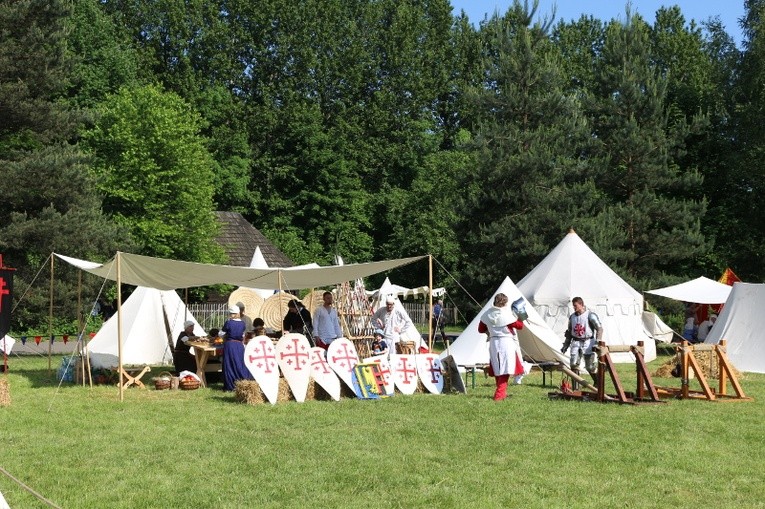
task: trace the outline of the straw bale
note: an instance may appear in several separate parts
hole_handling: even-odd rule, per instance
[[[719,379],[717,356],[716,352],[712,351],[702,351],[693,353],[702,372],[707,379]],[[674,368],[680,364],[680,354],[677,354],[660,366],[651,376],[661,378],[673,378],[672,372]],[[741,379],[741,373],[735,367],[731,366],[731,370],[733,374],[737,379]],[[689,370],[689,378],[695,378],[693,370]]]
[[[252,405],[256,405],[269,402],[257,382],[253,380],[241,380],[236,382],[235,389],[235,397],[237,401]],[[330,400],[331,398],[327,392],[312,379],[310,379],[305,400]],[[277,402],[281,403],[289,401],[295,401],[294,396],[285,378],[280,378],[277,396]]]
[[[271,328],[277,330],[281,330],[284,316],[288,313],[288,302],[297,298],[293,295],[289,294],[285,292],[281,292],[268,297],[264,302],[260,310],[260,317],[264,320],[266,328]]]
[[[242,302],[245,307],[245,315],[253,319],[258,317],[264,302],[264,299],[256,292],[252,288],[239,287],[230,294],[228,300],[228,306],[235,306],[238,302]]]
[[[323,290],[313,290],[304,296],[304,297],[301,301],[308,311],[313,315],[317,309],[323,305]]]
[[[5,379],[0,379],[0,407],[10,406],[11,403],[10,388],[8,381]]]

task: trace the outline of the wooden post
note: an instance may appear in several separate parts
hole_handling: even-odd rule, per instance
[[[724,359],[725,355],[725,350],[726,340],[722,338],[719,343],[718,347],[716,351],[716,355],[718,364],[718,377],[719,383],[718,390],[718,394],[722,396],[726,396],[727,386],[727,370],[723,368],[724,362],[728,359]]]
[[[52,366],[51,368],[52,344],[52,320],[53,310],[54,268],[54,257],[51,253],[50,260],[50,274],[49,297],[49,312],[48,335],[48,375],[51,376]]]
[[[688,348],[689,344],[687,340],[684,340],[681,344],[680,352],[681,354],[681,398],[687,399],[689,395],[689,364],[688,359],[689,355]]]
[[[433,289],[433,278],[432,259],[432,255],[428,255],[429,269],[429,290],[428,294],[429,304],[429,312],[425,315],[428,319],[428,347],[430,351],[432,351],[433,343],[433,336],[434,331],[432,330],[433,322],[433,299],[432,295]]]
[[[121,305],[122,301],[121,294],[121,253],[118,251],[116,255],[116,272],[117,278],[116,282],[117,286],[117,310],[118,348],[118,374],[120,382],[122,379],[123,363],[122,352],[122,318]],[[119,383],[119,397],[120,401],[124,401],[124,389],[123,384]]]

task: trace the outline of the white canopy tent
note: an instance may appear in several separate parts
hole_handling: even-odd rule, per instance
[[[172,260],[120,252],[109,261],[102,264],[55,254],[59,258],[85,271],[110,280],[118,281],[117,269],[119,265],[120,272],[119,281],[124,284],[149,287],[164,290],[213,285],[222,283],[251,288],[275,288],[304,289],[324,287],[365,277],[409,264],[427,257],[422,256],[339,266],[258,269]]]
[[[198,263],[156,258],[140,255],[119,252],[111,260],[103,264],[74,258],[54,253],[58,258],[85,271],[107,279],[113,280],[117,283],[118,311],[115,315],[117,322],[117,353],[119,370],[124,365],[123,348],[125,341],[123,330],[122,318],[125,312],[121,310],[121,284],[143,286],[160,290],[169,290],[218,284],[222,283],[247,287],[304,289],[328,286],[360,278],[402,266],[426,258],[424,256],[348,265],[311,268],[289,268],[259,269]],[[123,400],[123,385],[119,384],[120,400]]]
[[[380,300],[388,295],[395,295],[401,298],[413,297],[415,298],[428,296],[430,292],[429,286],[422,286],[413,288],[409,288],[394,284],[387,277],[378,290],[366,291],[367,295],[374,300],[378,304],[375,308],[379,307]],[[432,292],[433,297],[437,297],[445,294],[445,288],[434,288]]]
[[[451,355],[459,366],[473,366],[489,363],[489,348],[486,335],[478,332],[478,325],[484,312],[490,308],[497,293],[505,293],[511,302],[523,297],[520,291],[508,276],[485,304],[482,309],[451,345],[448,350],[441,353],[441,358]],[[524,358],[530,359],[535,362],[556,361],[568,364],[568,356],[560,352],[563,342],[563,337],[555,334],[527,301],[526,310],[529,318],[524,322],[524,328],[519,331],[519,342]]]
[[[139,286],[121,305],[123,334],[123,364],[149,365],[172,364],[172,351],[170,345],[175,343],[177,337],[183,329],[184,322],[190,320],[194,322],[194,335],[205,335],[205,331],[188,311],[184,303],[174,290],[163,291]],[[96,368],[107,368],[119,366],[117,318],[116,314],[107,320],[95,336],[88,344],[88,348],[92,366]]]
[[[756,284],[736,282],[733,286],[730,294],[720,315],[706,338],[705,343],[716,344],[722,339],[726,340],[727,355],[736,368],[745,372],[765,373],[765,297],[765,284]]]
[[[704,304],[720,304],[725,303],[732,290],[731,286],[703,277],[679,284],[653,290],[646,291],[647,293],[685,302]]]
[[[573,310],[571,299],[577,296],[582,298],[586,307],[597,314],[604,327],[603,339],[608,344],[635,344],[642,339],[645,347],[644,358],[648,363],[656,358],[655,340],[643,324],[643,297],[619,276],[589,248],[572,229],[557,246],[530,272],[516,285],[556,335],[562,338],[568,326],[568,319]],[[634,362],[634,356],[628,353],[611,354],[614,362]]]

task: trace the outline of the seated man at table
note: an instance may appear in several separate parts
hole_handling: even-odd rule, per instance
[[[173,354],[173,362],[176,373],[186,370],[196,373],[197,369],[196,360],[195,356],[190,351],[191,347],[188,343],[189,340],[193,340],[198,338],[194,334],[194,329],[195,323],[189,320],[184,323],[184,329],[178,336]]]

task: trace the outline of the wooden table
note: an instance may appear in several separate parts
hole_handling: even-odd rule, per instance
[[[197,374],[200,379],[202,387],[207,387],[205,371],[210,356],[222,350],[223,345],[213,345],[207,342],[188,341],[189,346],[193,346],[197,365]]]

